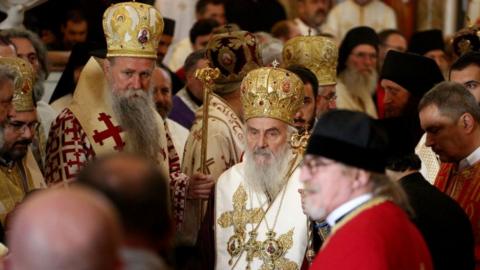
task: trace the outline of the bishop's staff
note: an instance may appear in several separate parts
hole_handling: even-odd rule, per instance
[[[210,96],[210,92],[213,90],[214,80],[220,76],[220,69],[216,68],[205,67],[207,68],[197,69],[194,76],[202,82],[204,91],[203,96],[203,103],[202,126],[201,149],[200,163],[201,165],[201,173],[208,174],[207,170],[206,161],[207,150],[208,128],[209,108]],[[199,219],[200,223],[201,223],[204,212],[204,204],[202,200],[201,203]]]
[[[204,87],[203,100],[202,128],[201,151],[200,164],[201,162],[201,171],[203,174],[207,174],[206,159],[207,146],[208,128],[209,109],[210,93],[212,91],[215,79],[219,77],[221,71],[217,68],[213,68],[207,67],[208,68],[197,69],[194,76],[202,82]]]

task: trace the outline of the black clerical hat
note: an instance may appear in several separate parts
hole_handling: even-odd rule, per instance
[[[164,23],[164,27],[163,34],[166,35],[170,36],[174,36],[175,28],[175,21],[172,19],[171,19],[164,17],[163,19]]]
[[[430,51],[439,49],[440,50],[445,51],[445,46],[442,31],[437,29],[422,31],[414,33],[411,38],[408,48],[408,52],[410,52],[422,55]]]
[[[344,70],[346,67],[346,62],[352,50],[357,46],[363,44],[367,44],[373,46],[378,52],[378,47],[380,43],[379,37],[373,29],[369,27],[363,26],[353,28],[349,31],[348,31],[339,48],[339,56],[338,61],[337,74]]]
[[[333,110],[324,114],[317,122],[314,129],[307,146],[306,154],[321,156],[338,161],[351,166],[371,171],[383,173],[386,165],[386,150],[388,146],[388,139],[385,130],[380,126],[376,120],[364,113],[344,110]]]
[[[391,50],[387,53],[381,72],[380,78],[390,80],[398,84],[415,96],[421,97],[429,90],[438,83],[442,82],[444,79],[442,74],[438,66],[435,61],[429,58],[415,54],[409,53],[404,53]]]

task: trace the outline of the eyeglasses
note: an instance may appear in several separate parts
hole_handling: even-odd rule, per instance
[[[38,128],[40,123],[36,122],[25,123],[23,122],[14,121],[11,121],[7,122],[7,124],[12,130],[18,134],[22,134],[26,131],[27,127],[30,131],[34,131]]]
[[[368,53],[362,52],[359,52],[355,53],[350,54],[356,57],[356,58],[360,58],[364,60],[366,59],[375,60],[377,59],[377,54],[375,53]]]
[[[319,168],[335,164],[337,162],[333,161],[326,161],[325,159],[321,158],[305,158],[302,162],[300,166],[302,168],[303,168],[307,169],[310,175],[313,175],[317,173]]]
[[[330,103],[336,101],[337,97],[337,95],[333,92],[329,93],[331,94],[323,95],[319,95],[320,97],[325,99],[326,102]]]

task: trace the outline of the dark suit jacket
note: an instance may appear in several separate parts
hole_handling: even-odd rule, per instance
[[[411,205],[415,213],[413,221],[422,234],[429,249],[434,263],[434,269],[438,270],[447,269],[474,269],[475,264],[474,255],[474,243],[472,227],[467,216],[461,207],[452,199],[427,182],[421,174],[417,172],[401,179],[400,183],[408,195]]]

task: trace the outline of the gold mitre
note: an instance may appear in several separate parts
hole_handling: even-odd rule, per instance
[[[134,2],[123,2],[111,6],[104,12],[103,19],[103,27],[107,43],[107,57],[125,56],[151,58],[157,59],[157,49],[162,32],[164,27],[164,23],[160,12],[153,7],[147,4]]]
[[[295,113],[299,110],[303,103],[304,95],[304,86],[300,78],[293,73],[287,70],[279,68],[263,67],[250,71],[244,78],[241,85],[242,101],[246,120],[257,117],[265,117],[278,119],[292,125]]]
[[[31,111],[35,109],[35,104],[33,96],[33,87],[35,80],[35,74],[33,69],[31,65],[26,61],[20,58],[12,57],[0,57],[0,66],[6,66],[15,73],[14,84],[14,92],[12,102],[14,109],[18,112]]]
[[[284,66],[295,65],[301,65],[311,70],[316,76],[320,86],[336,84],[336,73],[338,54],[338,49],[334,42],[330,38],[319,36],[299,36],[291,39],[285,43],[282,53]]]

